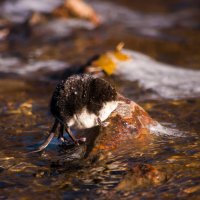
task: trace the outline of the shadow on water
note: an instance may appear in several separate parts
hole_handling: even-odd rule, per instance
[[[170,1],[166,2],[151,0],[150,4],[143,1],[123,1],[119,0],[114,3],[110,1],[91,1],[92,5],[103,17],[104,22],[102,26],[88,31],[88,25],[72,32],[65,37],[61,36],[50,38],[40,37],[33,35],[25,40],[0,41],[0,118],[0,145],[0,199],[48,199],[76,199],[113,199],[117,198],[124,199],[150,198],[171,199],[177,198],[190,199],[197,199],[200,194],[200,125],[199,121],[200,113],[200,97],[171,99],[155,95],[155,91],[141,86],[138,80],[125,80],[110,76],[109,80],[116,85],[117,89],[125,95],[138,103],[156,120],[171,130],[178,132],[181,136],[167,135],[153,135],[151,139],[143,140],[136,140],[123,145],[112,154],[100,154],[95,157],[89,157],[93,147],[94,138],[103,130],[94,129],[86,131],[89,145],[83,144],[78,147],[70,145],[61,148],[61,144],[55,139],[44,152],[35,154],[26,154],[34,144],[38,144],[43,141],[53,120],[49,112],[49,101],[56,84],[65,71],[66,75],[72,64],[78,66],[84,63],[93,56],[112,48],[120,41],[124,41],[127,48],[145,53],[162,62],[181,66],[188,69],[199,70],[200,56],[199,18],[198,5],[195,1]],[[153,96],[157,98],[148,98]]]

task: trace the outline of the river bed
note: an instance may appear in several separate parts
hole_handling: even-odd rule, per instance
[[[142,1],[120,0],[114,1],[89,1],[102,18],[103,24],[96,28],[87,22],[75,21],[76,25],[67,25],[57,34],[48,35],[45,29],[41,37],[36,36],[24,37],[17,35],[0,42],[0,134],[0,199],[134,199],[200,199],[200,96],[198,88],[200,68],[200,38],[199,3],[195,1],[182,1],[176,0],[164,2],[160,0]],[[87,62],[90,57],[113,49],[122,40],[125,44],[125,48],[131,51],[146,54],[161,64],[157,67],[149,66],[153,70],[147,70],[143,73],[133,73],[138,68],[130,69],[129,78],[120,75],[108,78],[121,93],[141,105],[153,118],[170,130],[174,130],[174,134],[166,134],[156,135],[153,141],[141,143],[134,142],[133,144],[121,149],[115,155],[110,157],[104,162],[89,164],[83,159],[82,150],[85,147],[75,148],[63,154],[56,137],[42,154],[25,154],[42,142],[50,128],[53,119],[49,111],[49,101],[56,85],[59,80],[66,77],[71,66],[78,66]],[[123,181],[131,167],[139,164],[150,165],[158,169],[164,178],[160,184],[138,184],[133,182],[136,186],[132,188],[129,183],[123,185]],[[176,84],[166,82],[162,88],[159,82],[165,74],[172,77]],[[174,85],[187,82],[186,86],[175,88]],[[160,73],[159,69],[166,65],[170,67]],[[172,76],[180,71],[179,76]],[[148,74],[152,72],[150,80]],[[120,182],[122,186],[118,190]],[[167,86],[174,88],[170,90]],[[70,23],[74,23],[73,19]]]

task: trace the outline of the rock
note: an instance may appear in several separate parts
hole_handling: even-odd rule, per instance
[[[136,188],[141,187],[151,186],[153,185],[155,186],[160,184],[166,180],[166,176],[165,173],[164,173],[152,166],[148,164],[136,164],[135,166],[131,167],[125,176],[116,188],[116,190],[121,191],[130,191]]]
[[[195,185],[197,186],[194,186],[187,188],[183,190],[185,193],[190,194],[196,192],[200,190],[200,185]]]
[[[147,140],[153,136],[150,132],[149,127],[158,125],[158,123],[152,119],[145,110],[132,101],[127,99],[120,95],[119,98],[120,102],[117,108],[111,115],[107,121],[110,124],[106,127],[101,127],[93,145],[91,152],[89,154],[89,158],[98,158],[100,160],[104,159],[111,154],[117,152],[121,147],[129,145],[136,140]]]
[[[69,19],[72,17],[76,17],[78,18],[87,20],[91,22],[96,26],[100,25],[101,21],[99,16],[91,6],[87,3],[82,0],[65,0],[63,4],[55,8],[51,13],[33,12],[32,16],[30,19],[30,23],[33,25],[43,23],[49,19],[56,18],[62,18]]]
[[[0,5],[0,10],[5,10],[5,14],[4,11],[1,19],[0,17],[0,41],[8,39],[12,41],[16,41],[21,40],[28,39],[33,36],[37,37],[41,37],[43,34],[48,36],[50,31],[51,33],[56,35],[57,31],[61,30],[63,32],[62,37],[71,34],[72,30],[80,28],[80,26],[85,28],[88,30],[92,29],[101,24],[101,21],[99,16],[93,8],[87,3],[82,0],[67,0],[62,3],[60,2],[53,2],[49,3],[42,2],[28,3],[25,1],[7,2],[1,6]],[[57,25],[52,28],[60,30],[51,30],[52,23]],[[64,21],[64,29],[62,26],[63,20],[68,22],[66,24]],[[69,28],[66,28],[67,24],[69,24]],[[76,21],[74,17],[78,18]]]
[[[98,25],[101,23],[100,17],[98,15],[90,5],[85,2],[81,0],[66,0],[64,6],[67,8],[68,12],[77,17],[81,18],[86,19],[92,22],[93,24]]]

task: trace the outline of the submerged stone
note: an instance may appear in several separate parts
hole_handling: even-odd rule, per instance
[[[166,180],[166,174],[161,171],[153,166],[148,164],[136,164],[135,166],[131,167],[130,168],[122,180],[118,185],[116,188],[116,190],[121,191],[130,191],[135,189],[136,188],[140,187],[144,187],[152,185],[154,186],[158,185],[162,183]]]
[[[97,158],[101,160],[112,154],[117,152],[121,148],[128,146],[136,140],[147,140],[152,137],[151,130],[150,132],[150,127],[158,125],[158,123],[149,116],[147,112],[137,104],[132,101],[121,96],[120,98],[120,102],[117,108],[111,114],[107,121],[109,125],[106,127],[101,127],[98,131],[97,136],[93,142],[93,147],[90,146],[91,151],[88,154],[90,159]],[[91,135],[89,132],[87,135]]]

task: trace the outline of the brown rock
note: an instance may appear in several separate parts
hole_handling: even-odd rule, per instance
[[[145,187],[149,185],[153,185],[155,186],[161,184],[162,182],[166,180],[166,175],[162,172],[154,167],[148,164],[136,164],[135,166],[131,167],[125,176],[115,189],[125,191],[130,191],[136,188],[141,187]]]
[[[83,19],[85,19],[91,21],[95,26],[100,25],[101,21],[100,18],[93,8],[87,3],[82,0],[65,0],[63,4],[53,10],[52,13],[46,14],[48,13],[39,13],[37,12],[33,13],[29,20],[30,25],[36,25],[41,24],[53,18],[63,18],[67,19],[73,16],[76,17]]]
[[[65,6],[69,12],[70,13],[75,16],[78,17],[85,19],[87,19],[94,23],[95,25],[99,25],[101,23],[100,18],[96,13],[92,7],[88,4],[82,0],[66,0],[64,6],[65,4]]]
[[[137,140],[138,141],[144,141],[148,140],[152,138],[152,134],[150,134],[149,125],[157,125],[157,122],[152,119],[141,107],[132,101],[123,97],[123,96],[119,95],[120,102],[117,108],[111,115],[107,121],[110,124],[106,127],[103,127],[100,129],[91,152],[90,153],[90,157],[92,157],[101,154],[103,155],[103,158],[111,153],[113,153],[121,148],[130,144]]]

